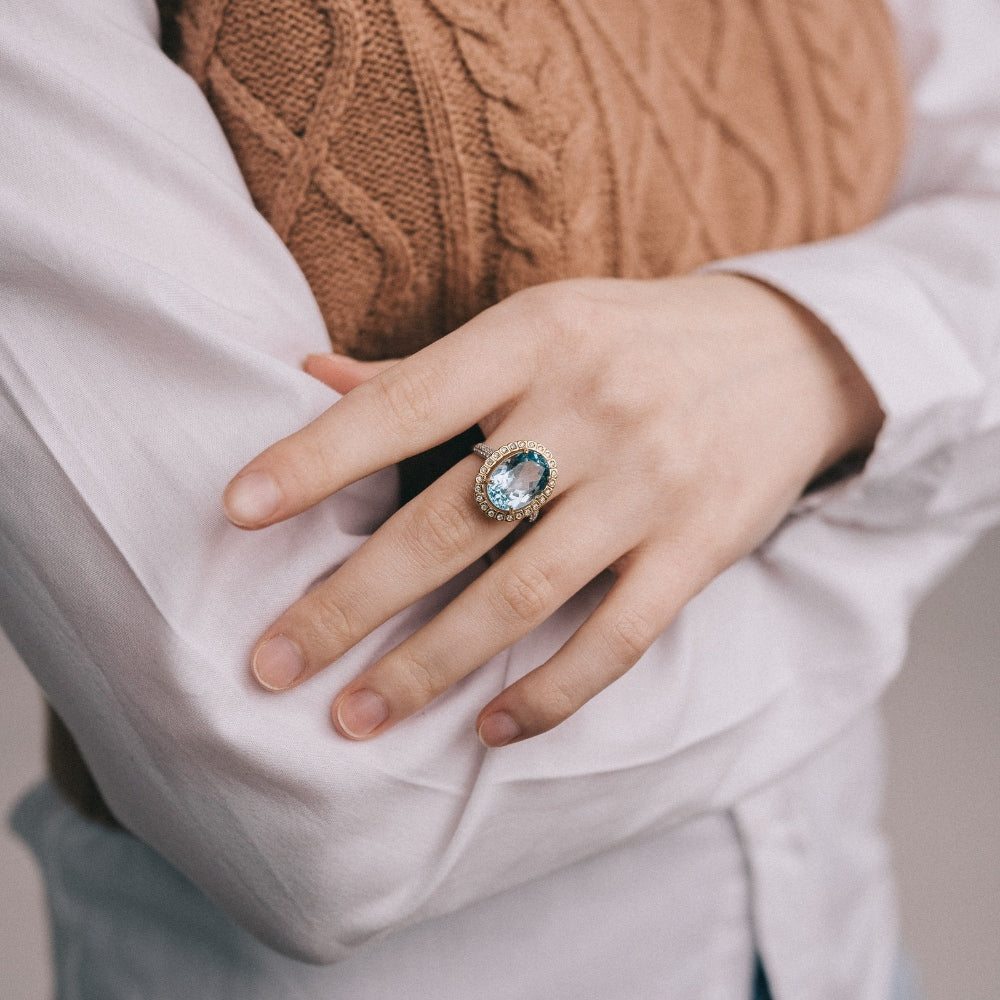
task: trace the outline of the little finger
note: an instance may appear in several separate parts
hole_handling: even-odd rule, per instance
[[[502,692],[481,711],[476,728],[482,742],[489,747],[497,747],[538,735],[566,720],[593,697],[628,671],[642,656],[700,586],[693,589],[681,566],[661,561],[653,566],[648,559],[645,571],[634,568],[620,576],[599,606],[555,655]]]

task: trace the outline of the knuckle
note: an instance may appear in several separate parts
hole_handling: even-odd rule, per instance
[[[580,687],[579,681],[567,672],[562,672],[552,679],[547,695],[546,716],[550,727],[563,721],[576,712],[581,705],[587,700]]]
[[[423,506],[409,519],[405,536],[410,547],[422,565],[438,565],[444,560],[450,561],[455,553],[467,550],[474,544],[473,532],[467,510],[458,497],[442,499],[431,505]]]
[[[684,488],[701,491],[706,480],[706,469],[703,456],[706,454],[693,434],[679,446],[671,448],[665,443],[657,457],[662,476],[675,488]]]
[[[529,624],[540,623],[548,615],[553,593],[553,586],[550,578],[543,568],[532,564],[528,564],[507,571],[502,577],[497,588],[497,597],[502,615],[506,618],[513,616],[517,621]]]
[[[595,423],[642,443],[642,449],[636,449],[640,461],[648,451],[654,454],[663,437],[664,411],[673,406],[653,367],[646,370],[637,370],[627,359],[626,354],[610,355],[603,350],[596,350],[586,376],[587,413]]]
[[[350,616],[336,593],[330,592],[321,587],[310,595],[302,609],[304,621],[310,634],[324,649],[331,650],[347,649],[357,641],[361,632],[359,619]]]
[[[376,389],[379,393],[385,409],[398,428],[409,430],[414,424],[421,425],[428,423],[433,417],[436,409],[436,392],[426,376],[404,365],[400,365],[389,370],[382,378],[375,381]]]
[[[656,637],[657,631],[647,617],[641,611],[631,608],[619,613],[611,622],[612,653],[617,660],[633,664],[646,652]]]
[[[524,321],[535,335],[535,342],[548,353],[570,352],[576,356],[601,327],[599,316],[601,309],[598,299],[586,290],[594,283],[584,279],[567,279],[525,289],[515,294],[515,301],[523,313]]]
[[[383,671],[392,678],[392,684],[396,691],[392,698],[393,703],[405,702],[406,711],[413,711],[435,698],[447,686],[440,672],[414,650],[402,647],[396,649],[389,659],[384,662]]]
[[[581,686],[580,679],[565,670],[560,670],[547,677],[543,685],[531,692],[530,704],[524,706],[521,712],[531,718],[533,731],[537,733],[546,731],[555,727],[575,713],[589,698]]]

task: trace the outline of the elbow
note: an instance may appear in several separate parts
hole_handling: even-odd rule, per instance
[[[312,965],[331,965],[339,962],[361,949],[423,917],[427,888],[424,877],[415,877],[414,872],[427,873],[421,862],[413,856],[402,871],[389,860],[383,865],[350,864],[351,851],[347,849],[341,857],[331,858],[337,849],[325,846],[312,857],[301,855],[285,864],[273,857],[266,870],[256,868],[252,885],[242,878],[238,894],[229,892],[217,901],[234,920],[265,945],[286,956]]]
[[[462,799],[391,779],[392,788],[382,787],[385,775],[345,768],[335,782],[327,772],[325,788],[314,777],[305,782],[284,780],[229,768],[226,782],[197,782],[175,800],[187,822],[156,822],[158,836],[136,829],[189,878],[219,909],[259,941],[282,954],[313,965],[332,965],[383,937],[418,920],[457,907],[441,896],[441,883]],[[174,831],[164,840],[163,830]]]

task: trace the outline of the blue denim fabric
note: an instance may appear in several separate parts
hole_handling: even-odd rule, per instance
[[[761,962],[758,957],[755,968],[752,995],[752,1000],[772,1000],[772,998]]]
[[[895,968],[890,1000],[922,1000],[923,994],[919,984],[919,978],[914,964],[906,953],[900,955]],[[773,1000],[762,965],[758,958],[755,969],[751,1000]]]

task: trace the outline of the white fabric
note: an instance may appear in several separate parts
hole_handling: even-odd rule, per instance
[[[57,1000],[450,1000],[532,998],[543,1000],[666,997],[678,999],[748,997],[752,949],[747,918],[747,891],[739,851],[732,851],[731,820],[716,812],[677,828],[666,849],[659,839],[634,842],[448,915],[414,924],[329,966],[307,965],[265,947],[229,920],[140,840],[106,831],[82,819],[44,785],[20,804],[15,821],[40,858],[54,912],[55,944],[64,956],[58,967]]]
[[[297,370],[304,354],[326,348],[324,327],[307,285],[282,244],[254,210],[221,132],[195,84],[160,54],[149,0],[3,1],[0,10],[0,350],[3,494],[0,498],[0,620],[80,744],[113,811],[238,922],[275,948],[317,962],[335,962],[377,936],[469,906],[498,922],[517,920],[523,894],[584,859],[611,872],[642,841],[661,844],[664,905],[686,907],[704,891],[720,917],[746,873],[721,865],[719,887],[676,881],[672,843],[699,861],[683,823],[732,806],[739,834],[719,823],[704,837],[704,856],[746,854],[754,924],[778,997],[884,997],[895,940],[866,767],[878,757],[865,716],[902,660],[909,617],[918,598],[1000,512],[1000,260],[995,235],[1000,229],[1000,9],[984,1],[896,2],[912,79],[913,132],[906,175],[893,210],[878,224],[848,238],[723,264],[778,285],[823,316],[860,361],[889,418],[864,475],[802,505],[768,543],[709,585],[625,678],[549,735],[492,753],[480,748],[471,725],[480,706],[560,644],[600,596],[600,582],[417,717],[369,743],[343,742],[330,729],[327,706],[342,683],[441,606],[469,575],[404,612],[315,680],[279,698],[257,690],[245,665],[254,638],[297,595],[344,559],[393,506],[393,473],[372,476],[290,523],[248,535],[225,522],[218,499],[228,478],[262,447],[319,413],[336,397]],[[591,928],[594,943],[627,926],[645,995],[664,995],[660,927],[631,928],[626,884]],[[736,997],[747,991],[750,915],[724,973]],[[515,958],[543,969],[559,939],[555,927]],[[395,936],[368,954],[373,977],[388,969]],[[588,898],[587,880],[555,898],[566,913]],[[463,956],[429,930],[459,982]],[[714,940],[709,904],[704,907],[703,940]],[[850,808],[829,809],[830,786]]]

